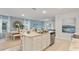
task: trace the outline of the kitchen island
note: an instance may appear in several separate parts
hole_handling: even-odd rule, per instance
[[[48,47],[50,44],[50,34],[48,33],[44,33],[40,34],[35,32],[32,32],[28,34],[26,33],[21,33],[23,37],[21,38],[22,44],[21,43],[22,47],[21,45],[23,51],[41,51]]]
[[[71,51],[79,51],[79,33],[74,33],[72,37],[72,39],[69,49]]]

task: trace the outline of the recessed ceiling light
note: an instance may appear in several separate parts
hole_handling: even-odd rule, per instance
[[[44,14],[46,14],[46,11],[44,10],[41,12]]]
[[[22,16],[25,16],[23,13]]]

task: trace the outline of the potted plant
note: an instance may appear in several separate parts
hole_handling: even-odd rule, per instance
[[[19,21],[15,21],[13,25],[14,27],[14,29],[15,27],[17,31],[19,32],[21,31],[19,30],[24,28],[24,25]]]
[[[23,29],[24,27],[24,25],[22,24],[20,24],[20,29]]]
[[[17,23],[16,22],[15,26],[18,32],[20,31],[19,28],[20,30],[20,25]]]

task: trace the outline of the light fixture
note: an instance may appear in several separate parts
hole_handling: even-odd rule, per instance
[[[36,11],[38,9],[36,8],[32,8],[32,10]]]
[[[46,14],[46,11],[44,10],[41,12],[44,14]]]
[[[23,13],[22,16],[25,16]]]

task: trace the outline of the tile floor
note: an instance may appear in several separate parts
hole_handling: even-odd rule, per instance
[[[61,39],[56,39],[55,42],[55,44],[47,48],[45,51],[68,51],[70,46],[70,44],[71,42],[67,40]]]
[[[8,41],[4,41],[3,43],[0,43],[0,50],[4,50],[10,48],[18,46],[20,46],[21,42],[21,40],[6,40]]]
[[[56,39],[55,42],[55,44],[51,46],[44,50],[47,51],[68,51],[69,50],[70,42],[71,41],[60,39]],[[21,40],[17,40],[11,41],[13,40],[7,40],[7,41],[1,44],[0,45],[0,50],[6,49],[9,48],[20,45],[21,44]]]

